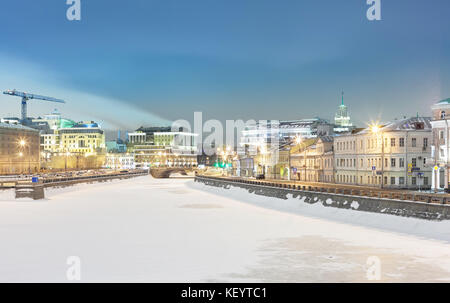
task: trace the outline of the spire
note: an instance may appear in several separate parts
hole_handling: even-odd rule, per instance
[[[344,105],[344,91],[342,91],[342,100],[341,105]]]

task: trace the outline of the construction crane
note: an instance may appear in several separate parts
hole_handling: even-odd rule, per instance
[[[37,100],[41,100],[60,103],[65,103],[65,101],[63,100],[57,99],[55,98],[38,95],[21,92],[15,90],[15,89],[13,90],[8,90],[3,92],[4,94],[14,96],[20,97],[22,98],[21,107],[21,119],[22,123],[25,123],[27,119],[27,101],[33,99]]]

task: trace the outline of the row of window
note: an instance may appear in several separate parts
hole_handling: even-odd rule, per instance
[[[343,142],[337,141],[335,145],[337,151],[350,151],[348,150],[356,151],[356,146],[355,141],[347,141]],[[397,138],[384,138],[384,147],[388,147],[389,144],[392,147],[396,147],[398,141],[398,147],[405,147],[405,138],[398,138],[397,142]],[[366,145],[368,149],[373,149],[378,148],[378,143],[379,145],[378,139],[366,139]],[[417,138],[412,137],[411,140],[411,147],[419,147]],[[428,147],[428,138],[423,138],[422,145],[423,149]],[[361,151],[364,147],[363,144],[364,140],[360,140],[360,147]]]
[[[375,167],[380,170],[382,166],[381,158],[371,158],[369,159],[360,159],[360,164],[359,168],[365,168],[363,167],[370,168]],[[384,158],[385,161],[384,166],[386,168],[390,167],[394,168],[398,166],[400,169],[405,167],[405,158]],[[356,159],[336,159],[336,167],[357,168]],[[413,167],[418,167],[419,162],[417,158],[412,158],[411,163]],[[423,158],[423,164],[426,165],[426,158]]]
[[[365,178],[361,176],[358,184],[381,185],[382,180],[382,176],[368,176]],[[384,176],[384,185],[405,185],[405,177],[390,177]],[[337,182],[340,183],[356,184],[357,177],[354,175],[343,175],[341,174],[336,176]],[[418,179],[417,177],[411,177],[411,185],[420,185],[425,186],[429,185],[429,177],[424,177],[422,183],[422,178]],[[363,182],[366,181],[366,183]]]

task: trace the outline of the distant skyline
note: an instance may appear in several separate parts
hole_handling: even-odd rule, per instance
[[[178,119],[192,120],[194,111],[202,111],[205,119],[274,119],[283,120],[319,117],[332,121],[341,101],[341,91],[345,92],[344,101],[355,124],[361,127],[374,120],[386,121],[418,114],[430,117],[430,105],[450,95],[450,0],[408,0],[382,1],[382,21],[367,21],[365,0],[294,0],[290,1],[258,0],[188,0],[82,1],[82,20],[69,22],[66,18],[66,1],[46,1],[15,0],[0,4],[0,90],[15,89],[67,100],[67,104],[62,105],[30,100],[29,116],[41,116],[56,108],[65,116],[78,120],[96,120],[108,129],[132,130],[142,125],[167,125]],[[0,94],[1,116],[20,116],[19,99]]]

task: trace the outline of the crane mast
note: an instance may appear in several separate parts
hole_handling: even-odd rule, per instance
[[[14,90],[9,90],[2,92],[6,95],[21,97],[22,98],[21,103],[21,121],[22,123],[26,123],[27,119],[27,101],[32,99],[53,102],[61,103],[65,103],[65,101],[60,99],[58,99],[51,97],[44,96],[33,94],[18,91]]]

